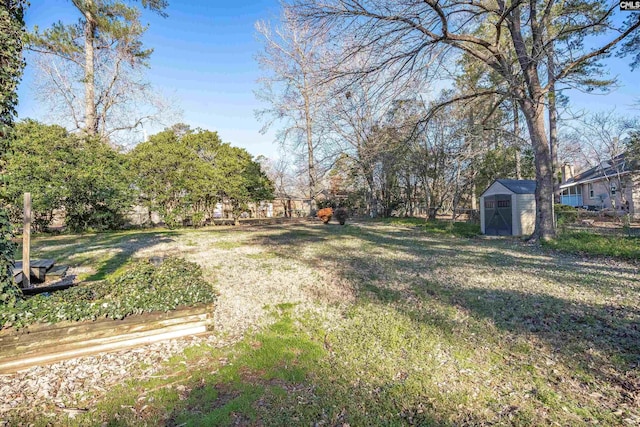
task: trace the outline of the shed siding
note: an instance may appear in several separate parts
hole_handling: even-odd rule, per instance
[[[513,194],[513,192],[498,182],[494,182],[482,195],[480,198],[480,213],[481,231],[482,235],[486,233],[485,224],[485,220],[486,220],[485,216],[484,201],[485,196],[490,196],[498,194]]]
[[[517,236],[528,235],[532,234],[535,228],[536,209],[535,198],[535,194],[516,194],[500,183],[496,181],[484,192],[480,198],[480,221],[482,235],[486,233],[486,222],[484,200],[486,196],[503,195],[511,195],[512,229],[512,235]]]
[[[520,206],[521,202],[518,194],[513,194],[511,198],[512,218],[512,235],[517,236],[521,235],[521,229]]]
[[[535,194],[515,194],[513,197],[515,207],[517,211],[513,210],[514,216],[514,235],[528,235],[532,234],[535,228],[536,209],[535,198]],[[516,220],[518,225],[517,230],[515,226]]]

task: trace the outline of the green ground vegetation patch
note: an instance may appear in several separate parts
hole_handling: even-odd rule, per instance
[[[114,426],[147,425],[215,426],[236,425],[253,425],[260,419],[264,425],[293,425],[289,412],[280,410],[283,404],[295,408],[300,405],[301,415],[316,418],[320,414],[308,412],[306,405],[301,405],[309,396],[309,374],[326,354],[320,340],[322,336],[317,329],[309,329],[300,325],[312,323],[307,319],[296,319],[289,315],[290,307],[277,307],[277,320],[262,331],[252,335],[232,347],[219,349],[204,345],[189,348],[181,355],[175,356],[167,362],[161,371],[148,378],[136,378],[113,390],[92,410],[74,419],[69,419],[63,414],[54,424],[61,423],[72,426],[84,426],[105,425]],[[52,419],[36,417],[21,420],[31,422],[35,425],[49,425]]]
[[[63,321],[71,321],[94,320],[101,317],[121,319],[129,315],[155,311],[169,311],[181,306],[189,306],[201,303],[209,303],[215,300],[216,295],[212,285],[203,279],[201,268],[196,264],[177,258],[167,258],[157,267],[147,261],[136,261],[120,272],[98,282],[91,282],[49,294],[41,294],[19,300],[13,307],[5,305],[0,306],[0,327],[20,327],[35,323],[55,323]]]
[[[326,320],[310,314],[292,315],[287,307],[282,308],[274,323],[230,348],[215,349],[205,345],[194,347],[173,358],[153,377],[134,379],[112,391],[95,407],[75,420],[65,420],[70,425],[169,425],[192,426],[271,425],[426,425],[443,426],[466,425],[578,425],[593,421],[615,426],[619,420],[612,413],[571,393],[572,383],[558,383],[560,377],[569,376],[562,366],[541,364],[531,345],[524,340],[506,336],[481,319],[468,319],[469,327],[441,328],[441,321],[430,322],[424,312],[407,313],[403,307],[365,303],[353,307],[342,321],[327,328]],[[429,309],[434,316],[445,316],[450,323],[458,313],[435,302]],[[34,419],[35,425],[42,421],[45,426],[51,419]]]
[[[610,236],[604,236],[586,232],[566,232],[560,234],[553,240],[543,243],[548,247],[566,252],[604,256],[633,260],[640,260],[640,237],[634,237]]]
[[[410,218],[386,218],[381,221],[390,224],[400,226],[415,226],[423,228],[426,231],[432,233],[468,238],[480,235],[480,226],[476,224],[464,222],[459,222],[440,220],[426,220],[422,218]]]

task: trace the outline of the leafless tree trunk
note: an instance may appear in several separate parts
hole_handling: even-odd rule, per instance
[[[307,154],[307,164],[309,179],[309,191],[313,209],[317,208],[315,202],[317,193],[316,182],[317,177],[316,173],[314,153],[313,132],[313,121],[311,109],[311,104],[309,98],[309,94],[305,92],[303,93],[304,105],[305,131]],[[309,84],[306,80],[306,77],[303,77],[305,87]]]
[[[301,24],[294,19],[286,6],[281,19],[281,27],[273,29],[267,22],[257,22],[256,30],[263,42],[263,50],[258,56],[258,61],[265,74],[260,80],[261,88],[255,95],[270,106],[255,113],[264,123],[263,132],[275,124],[282,126],[278,136],[282,144],[290,144],[296,149],[301,149],[305,153],[309,196],[312,202],[312,210],[316,209],[316,198],[318,194],[318,180],[322,174],[318,172],[318,151],[321,147],[322,131],[318,125],[317,117],[324,103],[325,91],[323,83],[318,78],[318,73],[325,59],[326,52],[322,33],[314,31],[308,26]]]
[[[92,0],[86,0],[86,8],[84,12],[85,20],[84,26],[85,46],[84,80],[85,96],[84,102],[85,106],[85,122],[84,131],[89,135],[96,135],[98,131],[98,126],[97,109],[95,99],[95,61],[94,56],[95,52],[95,48],[94,44],[95,40],[96,22],[92,12]]]
[[[517,148],[515,152],[515,159],[516,179],[521,180],[522,178],[521,153],[519,141],[520,135],[519,112],[518,105],[514,101],[513,106],[513,115],[514,113],[513,124],[514,142]]]
[[[550,149],[552,164],[552,170],[554,186],[554,203],[560,203],[560,191],[559,187],[560,183],[557,176],[559,171],[558,150],[558,132],[557,128],[558,122],[558,115],[556,101],[556,93],[555,72],[555,61],[553,43],[549,43],[547,58],[547,65],[549,86],[548,99],[548,111],[549,131]]]

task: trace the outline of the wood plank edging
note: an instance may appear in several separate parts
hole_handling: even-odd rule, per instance
[[[116,320],[112,320],[110,325],[103,322],[93,325],[89,324],[80,329],[74,326],[70,326],[66,329],[59,329],[51,331],[39,331],[26,334],[1,337],[0,342],[0,358],[7,353],[19,349],[27,350],[31,348],[41,348],[76,343],[79,339],[88,340],[102,337],[107,338],[114,336],[158,329],[205,320],[211,317],[206,313],[178,317],[124,324]],[[96,326],[93,329],[87,326]]]
[[[160,319],[174,318],[194,314],[213,313],[214,308],[214,304],[201,304],[190,307],[180,307],[175,310],[148,312],[130,315],[120,320],[102,317],[95,320],[79,321],[81,322],[67,321],[59,322],[51,324],[35,324],[27,326],[19,330],[14,330],[10,329],[0,330],[0,343],[4,337],[30,334],[38,332],[50,332],[61,329],[68,330],[75,327],[77,332],[84,327],[91,329],[98,327],[97,325],[103,324],[112,329],[116,325],[122,325],[130,323],[136,323],[152,321]]]
[[[168,332],[202,324],[206,326],[210,322],[206,318],[197,318],[190,321],[167,325],[151,325],[147,328],[143,330],[126,330],[116,329],[109,334],[100,333],[96,335],[92,334],[86,334],[79,336],[74,340],[66,340],[56,344],[54,339],[41,342],[17,343],[11,348],[6,348],[2,350],[4,358],[28,357],[33,354],[52,352],[59,351],[61,348],[67,350],[88,346],[116,342],[126,339],[155,335],[160,331]]]
[[[122,320],[103,319],[95,323],[85,322],[81,326],[72,324],[61,327],[47,328],[53,325],[39,325],[34,332],[14,331],[13,335],[4,334],[4,344],[0,344],[0,374],[15,372],[36,365],[46,364],[62,360],[104,352],[113,351],[185,336],[206,333],[212,324],[213,304],[194,308],[193,307],[166,313],[149,313],[131,316]],[[106,323],[111,325],[110,331],[105,329]],[[92,324],[97,330],[91,330]],[[57,334],[58,342],[54,342]],[[50,336],[53,331],[54,337]]]
[[[4,374],[18,371],[32,366],[52,363],[58,361],[105,352],[119,350],[137,346],[185,336],[200,334],[207,332],[207,325],[190,326],[179,330],[124,340],[110,343],[94,345],[76,349],[37,355],[30,357],[0,362],[0,373]]]

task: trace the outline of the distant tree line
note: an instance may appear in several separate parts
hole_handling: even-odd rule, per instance
[[[15,124],[15,140],[7,156],[5,169],[6,187],[5,199],[13,222],[20,223],[22,214],[22,194],[31,191],[34,227],[38,230],[45,231],[57,212],[63,212],[66,226],[73,231],[116,229],[124,225],[126,216],[134,205],[147,207],[151,211],[157,212],[168,226],[173,227],[188,222],[195,225],[201,225],[212,216],[216,204],[223,201],[231,205],[233,214],[237,216],[252,202],[273,198],[273,185],[259,165],[246,150],[222,142],[217,133],[200,129],[193,130],[185,125],[178,125],[154,135],[127,153],[121,152],[97,137],[74,134],[57,125],[47,125],[30,120]]]

